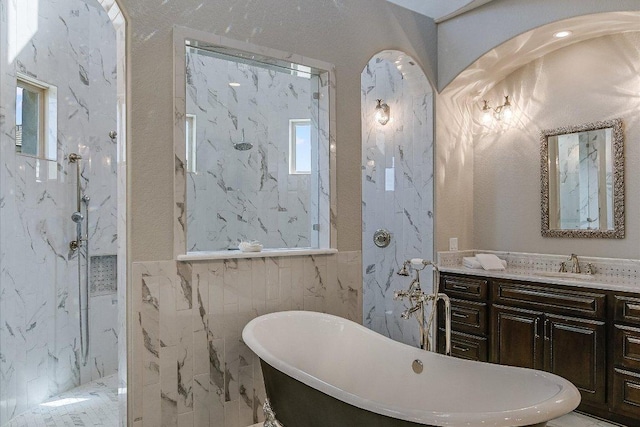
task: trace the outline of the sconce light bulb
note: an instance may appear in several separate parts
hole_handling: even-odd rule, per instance
[[[502,119],[507,122],[510,121],[513,116],[513,111],[510,105],[508,105],[504,107],[502,113]]]
[[[482,120],[483,124],[487,125],[491,123],[492,117],[492,110],[490,106],[488,105],[488,101],[484,100],[483,99],[483,103],[482,112],[483,110]]]
[[[513,116],[513,112],[511,104],[509,98],[508,94],[505,98],[504,104],[503,104],[501,114],[503,120],[507,122],[510,121]]]
[[[382,99],[378,99],[377,104],[375,110],[375,117],[376,121],[380,123],[381,125],[385,125],[389,122],[390,118],[390,108],[387,104],[382,102]]]

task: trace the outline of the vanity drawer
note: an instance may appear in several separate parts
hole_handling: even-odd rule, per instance
[[[451,298],[451,322],[452,330],[460,332],[465,332],[480,335],[487,335],[487,303],[468,301]],[[439,313],[440,327],[445,327],[445,319],[443,306],[441,303]]]
[[[531,309],[540,309],[546,312],[594,318],[605,318],[606,294],[600,293],[552,287],[549,285],[536,285],[517,282],[498,280],[493,280],[493,301],[497,303],[516,305],[525,305]]]
[[[452,331],[451,338],[451,356],[469,360],[488,362],[488,351],[487,338],[483,337],[475,336],[454,331]],[[444,355],[446,345],[444,329],[439,329],[438,346],[438,352]]]
[[[640,370],[640,328],[636,328],[619,325],[614,325],[614,365]]]
[[[485,279],[480,279],[451,275],[441,275],[441,291],[452,297],[480,300],[484,300],[487,298],[488,288],[488,281]]]
[[[640,325],[640,298],[635,298],[626,296],[614,295],[614,318],[616,322],[623,322],[633,324]]]
[[[615,411],[634,418],[640,417],[640,374],[616,368],[614,371],[613,385],[612,408]]]

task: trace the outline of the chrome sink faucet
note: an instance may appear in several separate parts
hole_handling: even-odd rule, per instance
[[[581,274],[581,271],[578,258],[576,254],[571,254],[571,256],[565,261],[561,262],[559,272],[564,273],[562,272],[567,272],[567,262],[571,262],[572,264],[571,273]]]
[[[580,274],[581,272],[578,258],[576,254],[571,254],[571,255],[568,260],[568,261],[572,262],[572,268],[571,272],[573,273]]]

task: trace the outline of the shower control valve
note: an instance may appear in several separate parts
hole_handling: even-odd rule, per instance
[[[71,251],[76,251],[79,249],[80,245],[78,241],[76,240],[74,240],[70,242],[69,246]]]

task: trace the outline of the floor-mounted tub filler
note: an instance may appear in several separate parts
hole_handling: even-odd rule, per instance
[[[266,426],[302,427],[481,426],[507,427],[522,426],[544,426],[546,422],[570,412],[580,404],[580,393],[570,382],[556,375],[539,371],[463,360],[422,350],[394,341],[346,319],[316,312],[288,311],[261,316],[249,322],[243,331],[243,340],[261,359],[268,401],[265,406]]]

